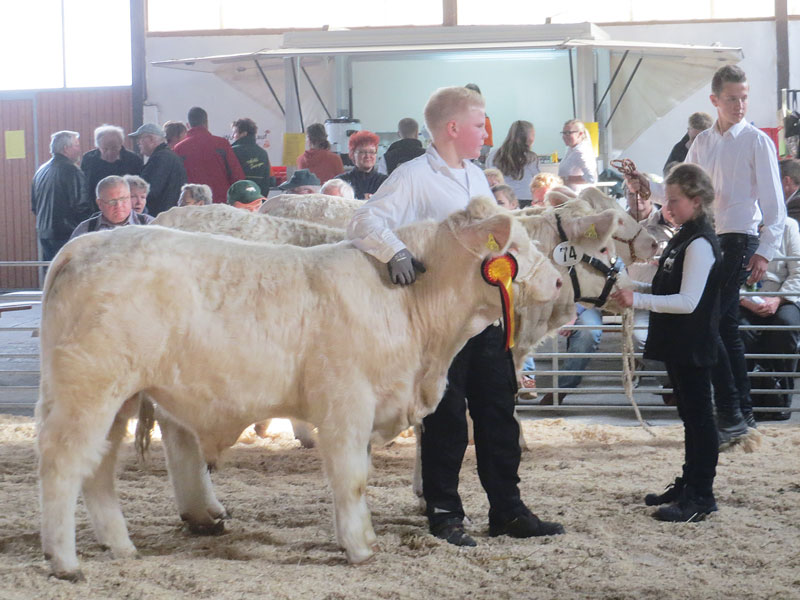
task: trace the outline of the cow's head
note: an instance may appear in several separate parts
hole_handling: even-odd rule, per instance
[[[561,285],[561,275],[531,240],[527,232],[510,213],[498,206],[495,200],[484,197],[477,197],[472,199],[464,214],[466,220],[461,227],[452,229],[460,243],[471,252],[485,260],[508,253],[513,256],[517,264],[517,273],[514,279],[515,287],[527,298],[533,301],[548,302],[555,298]],[[456,213],[448,219],[448,223],[456,223],[460,213]]]
[[[658,242],[640,223],[629,214],[613,199],[594,187],[589,187],[584,189],[579,193],[578,198],[585,201],[596,210],[613,209],[620,218],[620,222],[612,238],[616,256],[622,259],[626,265],[639,261],[643,261],[653,257],[658,250]]]

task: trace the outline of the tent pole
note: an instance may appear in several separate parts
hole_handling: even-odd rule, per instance
[[[300,67],[313,91],[326,113],[328,119],[333,118],[326,106],[317,89],[313,83],[305,68],[301,63]]]
[[[615,80],[618,75],[623,64],[625,60],[629,53],[629,50],[626,50],[623,55],[618,66],[610,80],[608,85],[600,100],[594,110],[595,121],[597,117],[599,111]]]
[[[282,114],[285,116],[285,111],[272,86],[265,74],[262,68],[257,60],[254,60],[255,63],[264,81],[268,87],[280,109]]]
[[[570,78],[572,99],[573,113],[573,119],[577,118],[576,102],[575,95],[575,87],[573,67],[572,48],[568,49],[570,72]]]
[[[635,66],[623,90],[608,119],[605,124],[605,127],[607,127],[612,119],[618,107],[625,95],[643,59],[644,58],[640,57]]]
[[[293,82],[294,86],[301,129],[301,133],[305,133],[305,129],[302,112],[301,101],[299,93],[299,90],[297,74],[297,66],[296,61],[299,60],[295,57],[291,57],[291,69],[293,78]]]

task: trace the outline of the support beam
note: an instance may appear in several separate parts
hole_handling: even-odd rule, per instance
[[[781,109],[781,90],[789,88],[790,76],[790,61],[788,35],[788,19],[787,0],[775,0],[776,51],[777,65],[777,95],[778,108]]]
[[[134,130],[143,124],[144,114],[144,103],[147,97],[146,78],[145,33],[146,24],[145,13],[145,0],[130,0],[131,65],[132,81],[131,91],[132,117],[132,125]]]
[[[457,12],[457,0],[442,0],[443,10],[443,26],[454,26],[458,25]]]

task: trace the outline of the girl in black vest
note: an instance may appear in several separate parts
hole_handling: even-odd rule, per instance
[[[685,437],[685,459],[682,475],[661,494],[648,494],[645,498],[646,505],[664,505],[652,515],[662,521],[700,521],[717,508],[712,489],[718,457],[718,437],[713,414],[711,388],[711,367],[716,363],[716,345],[719,317],[719,268],[721,255],[710,214],[714,193],[712,182],[704,170],[695,164],[681,164],[672,170],[666,180],[666,203],[663,208],[671,214],[673,220],[680,228],[662,254],[652,285],[638,284],[638,291],[624,290],[616,292],[612,297],[622,306],[651,310],[648,333],[644,354],[645,358],[664,361],[675,391],[679,415],[684,423]]]

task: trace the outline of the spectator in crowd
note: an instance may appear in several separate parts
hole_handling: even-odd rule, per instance
[[[719,358],[713,370],[713,378],[721,444],[728,444],[747,433],[747,426],[755,426],[743,343],[739,331],[739,289],[743,283],[753,284],[761,280],[769,262],[779,249],[785,226],[785,208],[775,146],[766,134],[745,120],[749,90],[745,72],[737,66],[727,65],[717,70],[712,80],[711,102],[717,109],[717,119],[714,126],[697,135],[687,155],[686,162],[700,165],[710,174],[716,193],[714,208],[715,225],[723,255],[720,299]],[[764,224],[759,234],[759,223],[762,219]]]
[[[164,125],[164,130],[167,144],[171,150],[174,150],[175,145],[184,139],[187,134],[187,127],[183,122],[177,121],[167,121]]]
[[[519,208],[519,203],[512,187],[505,184],[499,184],[491,187],[491,190],[496,200],[498,205],[508,210],[515,210]]]
[[[483,172],[486,177],[489,184],[490,188],[498,185],[505,184],[505,180],[502,173],[499,169],[495,168],[486,168]]]
[[[249,180],[241,180],[232,184],[227,193],[227,203],[232,206],[257,213],[265,199],[258,184]]]
[[[568,187],[577,190],[584,186],[593,184],[598,181],[597,162],[590,138],[583,122],[577,119],[566,121],[561,134],[568,149],[563,159],[559,164],[558,174]]]
[[[128,183],[130,191],[132,210],[138,214],[145,213],[149,214],[146,205],[147,196],[149,192],[150,186],[142,177],[135,175],[126,175],[122,178]]]
[[[149,183],[150,187],[147,199],[148,213],[154,217],[172,207],[176,206],[180,195],[181,187],[187,180],[187,176],[182,160],[171,150],[166,142],[164,131],[157,124],[148,123],[142,125],[137,131],[129,135],[137,140],[141,153],[146,156],[148,160],[142,171],[142,178]]]
[[[212,192],[210,186],[203,184],[186,184],[182,186],[178,202],[178,206],[201,206],[213,204]]]
[[[680,228],[665,249],[651,287],[640,283],[636,292],[630,289],[617,291],[610,296],[622,306],[645,309],[651,312],[645,358],[664,361],[676,392],[678,413],[684,423],[685,457],[681,475],[661,494],[647,494],[644,499],[647,506],[663,505],[652,514],[655,519],[672,522],[695,522],[718,510],[713,493],[719,450],[718,436],[714,419],[711,390],[711,367],[716,362],[718,309],[722,260],[720,246],[712,225],[710,214],[715,195],[711,178],[696,164],[682,164],[672,170],[666,180],[667,207],[671,217]]]
[[[278,188],[289,194],[314,194],[320,192],[320,180],[312,173],[307,169],[298,169],[292,174],[291,178],[279,186]]]
[[[138,214],[132,210],[130,191],[129,185],[123,177],[112,175],[101,180],[98,184],[96,190],[96,202],[100,209],[99,213],[81,222],[72,233],[71,239],[90,232],[106,230],[127,225],[146,225],[152,221],[153,217],[144,213]]]
[[[457,546],[475,546],[476,542],[464,529],[464,511],[458,491],[459,472],[468,441],[465,411],[468,407],[474,423],[474,434],[479,476],[489,500],[489,536],[508,535],[519,538],[564,533],[561,524],[542,521],[527,508],[520,497],[518,470],[520,462],[519,427],[514,417],[514,400],[517,389],[513,361],[504,345],[502,327],[490,326],[469,340],[455,358],[448,372],[448,386],[436,411],[423,420],[421,446],[423,492],[430,529],[433,535]],[[430,98],[424,110],[426,125],[434,140],[425,154],[398,167],[371,200],[356,210],[347,232],[354,245],[387,265],[391,281],[396,284],[411,285],[425,268],[393,233],[398,227],[423,219],[444,220],[451,212],[465,208],[472,197],[491,193],[485,177],[472,161],[477,158],[486,136],[484,102],[480,95],[462,86],[438,89]]]
[[[412,159],[424,154],[425,150],[421,142],[418,138],[419,132],[419,127],[418,123],[415,119],[407,117],[400,120],[398,124],[398,134],[401,139],[396,141],[390,145],[383,157],[386,164],[387,174],[391,174],[397,166]]]
[[[740,324],[745,325],[772,326],[800,326],[800,262],[772,259],[759,283],[762,296],[741,296],[740,301]],[[748,370],[754,370],[757,364],[761,371],[795,373],[797,368],[797,355],[800,330],[741,330],[746,353],[763,354],[794,354],[794,358],[778,359],[760,359],[748,361]],[[800,233],[797,220],[786,217],[784,234],[778,252],[779,256],[800,256]],[[779,376],[772,381],[766,377],[753,378],[755,388],[777,387],[769,383],[777,383],[780,389],[790,392],[794,389],[794,376]],[[780,406],[789,407],[791,403],[791,393],[783,395],[764,395],[760,406]],[[760,419],[786,420],[792,415],[788,412],[755,414]],[[769,292],[780,292],[794,294],[789,296],[770,296]]]
[[[531,149],[535,138],[535,132],[533,124],[527,121],[519,120],[513,122],[504,141],[499,148],[494,149],[489,153],[485,166],[499,168],[503,175],[506,184],[511,186],[521,203],[526,205],[531,202],[531,183],[534,176],[539,173],[539,158]]]
[[[228,188],[235,182],[246,178],[229,142],[225,138],[212,135],[208,129],[208,116],[205,110],[199,107],[192,107],[188,113],[189,128],[186,138],[176,144],[174,152],[183,159],[188,183],[203,183],[211,186],[214,202],[224,202]]]
[[[121,127],[105,124],[94,129],[94,139],[96,148],[83,155],[80,167],[85,176],[85,195],[90,198],[94,197],[96,186],[100,180],[109,175],[116,175],[123,176],[127,174],[139,175],[143,167],[143,160],[136,154],[124,148],[124,131]]]
[[[297,158],[296,164],[299,169],[307,169],[316,176],[322,182],[328,181],[344,171],[344,166],[340,156],[330,150],[330,145],[324,125],[319,123],[315,123],[308,126],[306,131],[308,148],[304,153]]]
[[[590,354],[597,351],[602,337],[602,312],[596,308],[587,308],[581,305],[576,305],[576,315],[558,331],[560,336],[567,337],[566,352],[573,354]],[[562,370],[567,371],[584,371],[591,358],[587,356],[580,357],[569,357],[563,361]],[[582,379],[581,375],[573,374],[559,376],[557,382],[559,388],[577,388]],[[553,405],[553,393],[546,393],[540,400],[540,405]],[[596,327],[591,329],[570,329],[572,325]],[[562,400],[567,394],[562,394]]]
[[[352,134],[349,139],[349,156],[355,166],[351,171],[337,176],[349,183],[354,189],[356,199],[369,199],[387,178],[387,176],[377,171],[375,167],[379,137],[371,131],[363,130]]]
[[[38,169],[33,178],[31,193],[32,210],[36,217],[36,227],[42,261],[50,261],[62,246],[67,242],[76,226],[93,212],[93,202],[86,194],[85,175],[76,164],[81,155],[79,133],[71,131],[59,131],[51,135],[50,150],[52,158]]]
[[[533,177],[530,184],[531,205],[545,206],[545,196],[550,189],[564,185],[563,180],[557,175],[546,172],[540,172]]]
[[[490,119],[488,115],[485,116],[485,128],[487,136],[482,146],[480,154],[477,160],[481,167],[485,165],[488,155],[493,146],[493,131]],[[483,95],[478,85],[473,83],[469,83],[464,86],[480,95]]]
[[[787,215],[796,220],[800,219],[800,178],[800,160],[791,158],[780,161],[780,172],[782,187],[786,205]]]
[[[325,182],[321,188],[320,193],[333,196],[338,196],[353,200],[355,197],[353,188],[348,183],[341,179],[337,178],[332,178]]]
[[[233,151],[240,163],[246,179],[255,183],[262,189],[268,189],[274,185],[274,181],[270,171],[270,162],[266,150],[257,144],[257,125],[252,119],[242,118],[232,122]]]
[[[705,112],[696,112],[689,116],[687,132],[679,142],[675,144],[664,166],[664,174],[668,173],[674,165],[673,163],[680,163],[684,162],[689,149],[695,138],[699,133],[713,126],[713,118]]]

